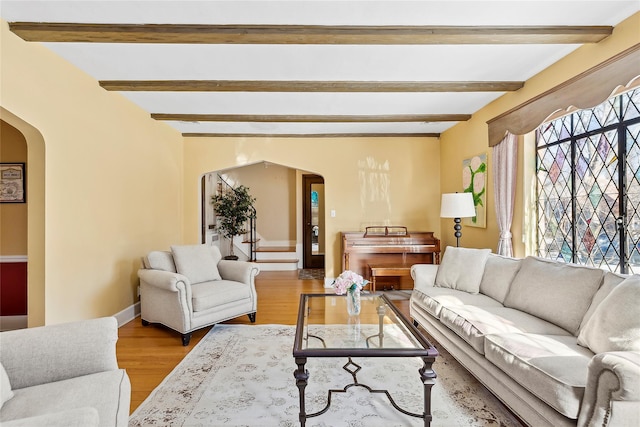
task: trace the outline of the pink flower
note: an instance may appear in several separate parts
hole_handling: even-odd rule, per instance
[[[340,295],[344,294],[348,291],[359,291],[369,282],[360,275],[352,271],[348,270],[342,273],[334,280],[333,285],[335,289],[336,294]]]

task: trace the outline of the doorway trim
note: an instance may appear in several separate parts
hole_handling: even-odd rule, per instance
[[[303,205],[302,209],[303,213],[302,221],[303,229],[303,268],[325,268],[325,251],[315,256],[312,251],[312,223],[311,200],[311,189],[313,184],[322,184],[324,187],[324,179],[322,176],[313,174],[305,174],[302,176],[303,182],[302,188],[303,194],[301,198]],[[324,215],[324,206],[320,206],[320,215]],[[324,238],[325,230],[321,228],[320,232]]]

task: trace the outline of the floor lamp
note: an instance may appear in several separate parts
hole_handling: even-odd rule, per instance
[[[466,193],[452,193],[442,194],[441,205],[441,210],[440,217],[445,218],[454,218],[455,225],[454,226],[456,241],[456,246],[459,247],[459,239],[461,236],[461,218],[476,216],[476,211],[474,205],[472,193],[464,192]]]

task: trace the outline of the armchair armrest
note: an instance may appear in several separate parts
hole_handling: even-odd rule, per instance
[[[217,266],[222,278],[226,280],[236,281],[250,285],[253,285],[255,276],[257,276],[260,270],[258,264],[244,261],[220,260]]]
[[[411,276],[414,280],[414,289],[419,290],[422,288],[426,288],[433,287],[435,283],[435,280],[439,265],[429,264],[416,264],[411,267]]]
[[[640,351],[621,351],[619,352],[609,352],[596,354],[589,363],[589,374],[578,421],[578,427],[605,426],[621,426],[632,425],[640,419]]]
[[[108,317],[55,325],[2,332],[0,336],[0,358],[6,370],[13,390],[105,371],[118,369],[116,354],[116,342],[118,338],[117,321],[114,317]]]
[[[137,270],[139,279],[150,285],[167,291],[178,292],[181,287],[183,289],[190,284],[189,280],[186,276],[176,273],[161,270],[145,269]]]

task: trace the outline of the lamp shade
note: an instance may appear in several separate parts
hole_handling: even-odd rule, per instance
[[[440,217],[445,218],[459,218],[472,217],[476,215],[475,205],[474,207],[473,197],[471,193],[466,192],[464,193],[450,193],[442,194],[441,205],[441,210]]]

